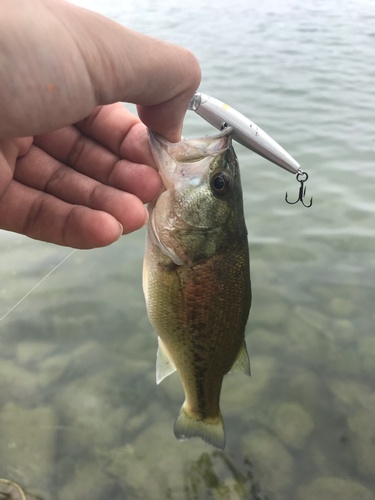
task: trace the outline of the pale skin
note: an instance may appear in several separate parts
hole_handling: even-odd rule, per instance
[[[144,204],[156,197],[161,188],[161,180],[156,170],[147,139],[147,126],[172,142],[180,140],[183,119],[189,102],[200,81],[200,67],[194,56],[188,50],[131,31],[109,19],[61,0],[1,0],[0,8],[0,228],[23,234],[36,239],[76,248],[93,248],[111,244],[122,235],[141,228],[148,220]],[[141,121],[127,110],[120,101],[136,103]]]

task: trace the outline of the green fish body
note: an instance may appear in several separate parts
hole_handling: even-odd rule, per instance
[[[186,140],[173,144],[150,131],[149,136],[151,148],[164,184],[165,189],[155,201],[149,204],[149,216],[143,278],[143,284],[149,318],[159,337],[157,360],[157,384],[177,369],[187,397],[173,428],[177,439],[199,437],[222,450],[225,445],[225,435],[219,404],[223,375],[233,371],[241,371],[250,375],[250,366],[244,337],[251,301],[251,293],[247,233],[243,212],[242,192],[238,163],[231,141],[231,129],[227,128],[215,137],[192,140]]]

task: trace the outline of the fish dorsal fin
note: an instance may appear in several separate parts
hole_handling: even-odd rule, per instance
[[[176,367],[168,355],[165,346],[159,336],[158,339],[158,346],[156,368],[156,383],[158,384],[165,378],[176,371]]]
[[[228,373],[239,372],[244,373],[250,376],[251,374],[250,366],[250,362],[248,354],[245,340],[244,340],[236,359],[233,364],[232,367]]]

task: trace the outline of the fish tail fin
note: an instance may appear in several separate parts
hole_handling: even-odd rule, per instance
[[[223,450],[225,447],[225,434],[222,416],[219,409],[217,417],[204,419],[198,417],[191,412],[189,410],[185,402],[181,409],[178,417],[174,425],[174,434],[178,440],[183,440],[198,436],[200,438],[209,444],[215,447]]]

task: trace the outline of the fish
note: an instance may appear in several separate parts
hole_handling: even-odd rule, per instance
[[[228,127],[215,136],[170,143],[164,138],[149,130],[150,147],[163,182],[164,188],[157,199],[148,204],[147,236],[143,272],[143,287],[149,319],[158,336],[156,379],[157,384],[177,370],[185,392],[185,399],[174,425],[174,434],[179,441],[197,436],[220,450],[225,448],[225,432],[219,404],[223,377],[230,372],[242,372],[250,376],[250,363],[245,341],[245,329],[251,305],[251,291],[249,253],[238,160],[232,145],[232,129]]]

